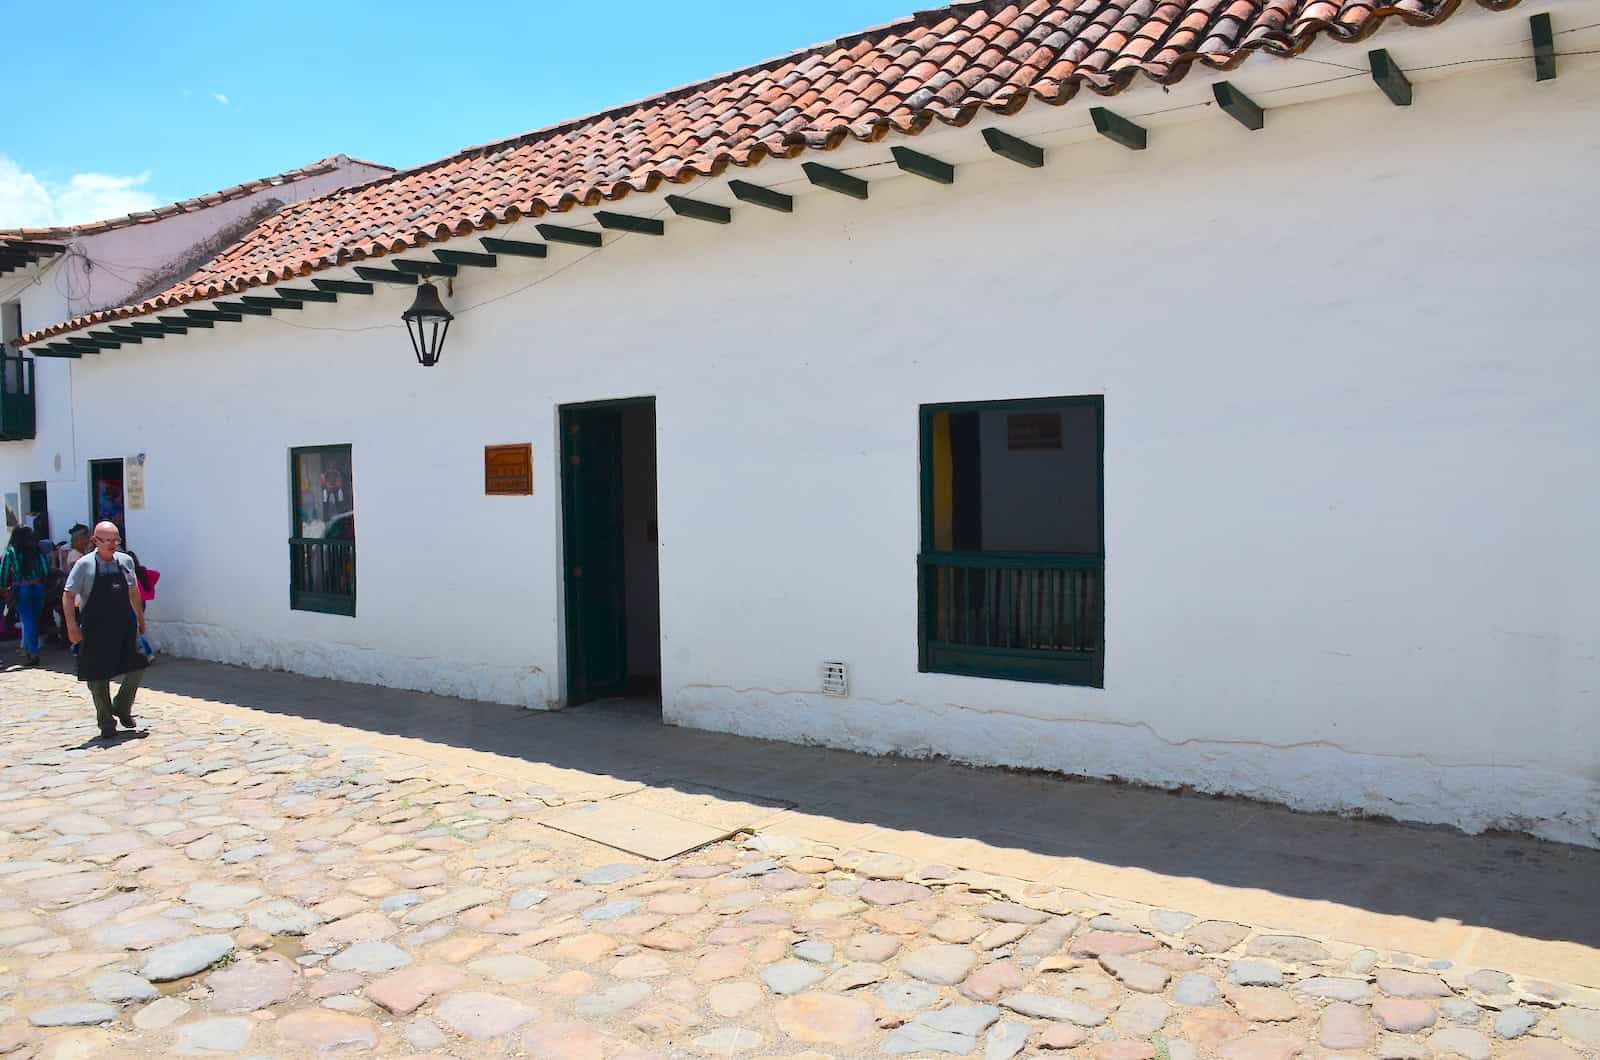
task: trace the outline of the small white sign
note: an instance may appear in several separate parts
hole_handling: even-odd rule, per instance
[[[139,454],[128,458],[125,462],[125,480],[123,485],[126,510],[145,510],[145,454]]]

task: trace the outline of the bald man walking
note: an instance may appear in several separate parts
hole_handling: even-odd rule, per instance
[[[62,599],[69,639],[78,647],[78,679],[86,683],[93,699],[102,738],[115,738],[117,721],[130,730],[136,725],[131,709],[147,662],[138,649],[138,636],[146,631],[141,597],[132,557],[117,550],[121,535],[115,523],[102,522],[95,526],[91,540],[95,549],[77,561],[68,574]],[[109,682],[120,675],[122,684],[113,700]]]

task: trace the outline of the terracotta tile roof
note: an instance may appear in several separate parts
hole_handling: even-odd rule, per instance
[[[261,191],[332,171],[347,163],[394,171],[393,167],[351,158],[344,155],[335,155],[286,172],[253,180],[201,196],[122,216],[69,226],[0,229],[0,239],[59,240],[157,221],[176,215],[200,210]]]
[[[25,343],[99,322],[221,295],[511,222],[721,173],[729,166],[753,166],[766,157],[832,149],[849,138],[873,142],[891,133],[916,134],[934,121],[961,126],[983,111],[1011,115],[1032,100],[1064,105],[1083,86],[1106,97],[1124,90],[1139,76],[1172,85],[1198,64],[1217,70],[1233,69],[1258,50],[1276,56],[1296,56],[1322,35],[1340,42],[1363,41],[1391,17],[1413,26],[1437,25],[1455,12],[1463,0],[987,0],[928,11],[641,101],[458,153],[442,160],[286,207],[184,281],[145,303],[82,317],[25,337]],[[1519,0],[1476,0],[1491,10],[1513,7]]]

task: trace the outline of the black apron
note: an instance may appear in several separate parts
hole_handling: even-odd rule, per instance
[[[96,576],[86,604],[80,611],[79,624],[83,637],[77,656],[78,680],[83,681],[104,681],[146,667],[146,661],[138,650],[137,620],[129,599],[128,580],[120,563],[114,563],[112,572],[100,572],[97,559]]]

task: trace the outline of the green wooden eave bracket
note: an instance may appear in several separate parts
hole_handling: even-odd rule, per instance
[[[194,328],[213,328],[214,324],[210,321],[205,319],[186,315],[182,317],[157,317],[160,322]]]
[[[88,339],[107,344],[109,348],[119,348],[123,342],[138,343],[143,340],[136,338],[125,338],[106,331],[87,332]]]
[[[1260,131],[1264,126],[1264,110],[1229,81],[1219,81],[1212,84],[1214,96],[1220,108],[1246,128],[1253,131]]]
[[[184,309],[185,315],[193,320],[205,322],[238,322],[242,320],[242,315],[223,311],[192,309]]]
[[[903,171],[937,183],[948,185],[953,184],[955,177],[955,169],[953,165],[903,146],[894,146],[890,151],[897,166]]]
[[[548,249],[545,244],[531,242],[488,237],[480,238],[480,243],[485,249],[493,254],[534,258],[546,258]]]
[[[432,252],[440,262],[448,265],[487,268],[497,268],[497,258],[494,254],[448,249],[437,249]]]
[[[367,282],[333,279],[312,279],[311,283],[319,290],[329,292],[351,294],[370,295],[374,293],[374,288],[372,284]]]
[[[814,162],[807,162],[802,165],[803,173],[812,184],[860,200],[866,200],[868,196],[868,182],[839,169]]]
[[[1412,103],[1413,93],[1411,84],[1399,67],[1393,60],[1386,49],[1377,49],[1368,52],[1369,63],[1373,80],[1395,106],[1408,106]]]
[[[596,211],[595,218],[604,228],[638,234],[664,236],[665,226],[663,220],[607,211]]]
[[[287,309],[298,310],[302,308],[302,304],[298,301],[277,297],[245,295],[241,297],[241,301],[248,305],[273,309]]]
[[[212,303],[220,310],[241,315],[270,316],[272,311],[269,307],[246,304],[242,302],[219,301]]]
[[[731,208],[676,195],[670,194],[664,197],[669,207],[680,216],[713,223],[726,224],[731,222]]]
[[[982,135],[989,148],[996,154],[1011,161],[1030,168],[1042,168],[1045,161],[1045,153],[1044,149],[996,128],[982,129]]]
[[[69,344],[63,343],[51,343],[40,347],[32,348],[31,352],[37,357],[67,358],[80,359],[83,353]]]
[[[601,233],[550,224],[537,224],[535,229],[549,242],[594,248],[602,247],[602,237]]]
[[[1530,16],[1530,25],[1534,50],[1536,81],[1554,80],[1557,76],[1555,45],[1551,15],[1547,12]]]
[[[145,337],[162,338],[159,333],[152,336],[132,326],[120,325],[109,325],[108,330],[116,336],[128,341],[137,343]]]
[[[306,289],[283,287],[274,288],[280,296],[296,301],[305,302],[309,301],[314,302],[332,303],[337,301],[337,293],[318,289]]]
[[[1131,150],[1144,150],[1147,146],[1147,132],[1145,128],[1103,107],[1092,107],[1089,112],[1096,131],[1115,142]]]
[[[395,269],[401,272],[430,277],[435,276],[454,277],[458,271],[457,266],[438,261],[403,259],[392,259],[392,264]]]
[[[389,269],[363,266],[354,266],[355,273],[363,279],[369,281],[405,285],[416,285],[418,281],[416,276]]]
[[[729,190],[738,200],[780,212],[793,213],[793,197],[764,187],[735,179],[729,181]]]

